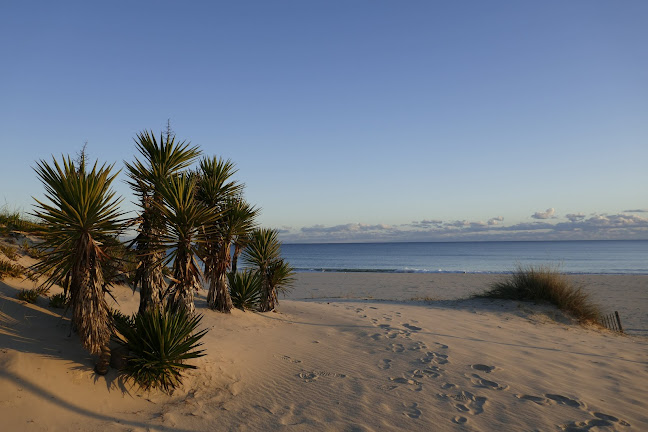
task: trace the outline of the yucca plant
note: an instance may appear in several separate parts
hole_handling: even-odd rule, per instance
[[[242,191],[243,186],[230,179],[236,171],[232,162],[215,157],[202,159],[196,176],[198,180],[196,194],[198,202],[213,214],[212,222],[202,230],[202,242],[200,250],[200,254],[205,266],[205,276],[209,284],[208,297],[208,306],[212,309],[228,313],[232,307],[232,302],[227,287],[227,271],[230,265],[230,246],[233,234],[231,221],[233,197]]]
[[[160,307],[165,286],[163,271],[163,262],[167,252],[159,240],[165,229],[165,221],[160,209],[162,205],[162,198],[159,188],[168,178],[189,167],[200,154],[199,148],[184,141],[176,142],[174,134],[160,135],[159,141],[152,132],[145,131],[138,134],[136,140],[136,147],[143,160],[136,159],[133,164],[125,163],[129,178],[128,184],[138,197],[141,214],[131,223],[137,226],[137,235],[130,245],[136,250],[138,264],[133,280],[133,287],[140,290],[140,311]]]
[[[289,292],[291,287],[295,281],[295,272],[292,266],[282,258],[273,262],[270,266],[268,271],[269,273],[270,287],[277,293],[285,293]]]
[[[84,158],[77,166],[68,155],[60,165],[54,158],[52,166],[42,159],[34,169],[45,187],[47,203],[38,200],[34,214],[44,225],[40,235],[44,241],[38,246],[43,255],[41,261],[33,267],[34,271],[47,277],[43,286],[48,287],[57,282],[70,290],[70,307],[72,311],[72,325],[80,337],[83,347],[93,354],[99,354],[99,360],[95,368],[98,373],[107,373],[110,354],[108,344],[112,330],[105,295],[108,286],[104,281],[103,268],[113,255],[110,246],[121,231],[121,214],[117,208],[121,201],[109,187],[117,174],[111,174],[112,165],[95,165],[87,172]]]
[[[120,371],[122,375],[131,380],[144,390],[159,389],[169,392],[181,383],[183,370],[197,368],[193,365],[187,364],[187,360],[198,358],[204,355],[204,350],[196,350],[203,344],[198,341],[207,333],[207,329],[196,332],[203,315],[192,315],[184,309],[174,311],[169,309],[152,309],[137,314],[131,323],[127,320],[114,320],[117,332],[116,341],[127,349],[129,353],[126,358],[126,364]]]
[[[248,240],[248,244],[242,255],[245,262],[256,270],[261,282],[262,292],[262,296],[260,304],[260,311],[265,312],[274,310],[278,303],[276,287],[277,283],[273,283],[273,273],[277,272],[283,266],[278,263],[282,260],[280,248],[281,244],[278,238],[278,230],[262,228],[253,231],[250,235]]]
[[[230,291],[233,306],[244,310],[249,309],[257,309],[259,305],[262,293],[260,280],[256,272],[249,269],[242,272],[233,273],[229,273],[228,276]]]
[[[161,242],[170,252],[167,256],[165,262],[172,265],[172,272],[171,283],[168,288],[166,302],[175,310],[185,309],[191,314],[195,312],[194,299],[194,293],[200,286],[200,281],[203,275],[197,260],[199,237],[199,230],[205,235],[210,235],[209,228],[214,218],[214,213],[204,206],[200,205],[195,199],[196,183],[195,177],[183,174],[179,174],[168,179],[159,188],[163,201],[158,207],[165,220],[165,234],[161,236]]]

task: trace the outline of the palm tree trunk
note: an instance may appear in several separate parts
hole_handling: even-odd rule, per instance
[[[228,287],[227,270],[229,263],[230,248],[224,246],[219,249],[218,258],[216,263],[212,268],[210,274],[210,284],[208,296],[208,305],[211,309],[226,313],[230,313],[233,306]]]

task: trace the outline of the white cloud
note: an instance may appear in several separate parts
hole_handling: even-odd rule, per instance
[[[575,222],[583,220],[586,217],[584,213],[575,213],[573,214],[567,214],[566,217],[568,219],[572,222]]]
[[[491,218],[486,222],[461,220],[423,224],[416,222],[395,227],[387,224],[374,224],[352,223],[333,226],[316,225],[302,228],[298,231],[282,232],[282,240],[289,242],[380,242],[403,241],[468,241],[491,240],[583,240],[606,239],[648,239],[648,217],[635,214],[595,214],[588,216],[581,213],[567,214],[566,221],[556,223],[548,220],[525,222],[507,226],[502,223],[504,218],[500,216]],[[549,209],[542,215],[548,215],[548,219],[555,219],[553,209]]]
[[[503,222],[504,218],[501,216],[497,216],[499,217],[495,217],[488,220],[488,225],[492,226],[497,225],[499,225],[500,222]]]
[[[531,217],[535,219],[549,219],[553,217],[555,213],[555,209],[554,208],[550,208],[543,212],[538,212],[534,213]]]

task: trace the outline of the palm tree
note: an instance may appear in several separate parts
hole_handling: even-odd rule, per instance
[[[278,239],[278,230],[262,228],[253,231],[249,238],[248,244],[243,253],[243,258],[245,262],[255,267],[260,277],[262,288],[262,297],[260,305],[260,311],[264,312],[274,310],[278,303],[276,287],[286,282],[284,277],[277,279],[275,272],[280,271],[290,274],[292,270],[281,263],[283,261],[280,255],[280,243]]]
[[[121,230],[122,216],[117,207],[121,201],[109,187],[117,174],[110,175],[113,165],[98,167],[96,162],[91,171],[87,172],[84,158],[76,165],[69,156],[63,157],[62,166],[53,157],[53,166],[42,159],[34,169],[45,187],[48,203],[37,200],[36,210],[33,214],[45,224],[42,234],[43,242],[40,246],[43,256],[41,262],[32,268],[40,274],[47,275],[46,286],[63,282],[69,289],[72,314],[72,325],[80,337],[83,347],[91,353],[100,355],[95,369],[102,374],[107,373],[110,356],[108,345],[112,332],[109,311],[104,295],[107,290],[103,269],[111,259],[112,252],[111,247],[116,244],[115,239]]]
[[[205,276],[209,283],[208,300],[208,307],[223,312],[229,312],[232,308],[232,302],[227,286],[227,270],[230,265],[230,246],[232,234],[232,219],[235,214],[233,207],[233,197],[241,193],[243,186],[229,179],[236,173],[234,165],[230,160],[214,157],[202,159],[197,174],[198,178],[197,197],[206,210],[218,215],[202,234],[203,243],[199,253],[205,265]]]
[[[246,229],[241,229],[233,239],[234,251],[232,258],[231,268],[231,272],[236,273],[237,269],[238,258],[247,245],[252,231],[257,228],[256,218],[260,212],[259,208],[251,205],[242,199],[240,202],[241,209],[239,212],[239,223],[246,226]]]
[[[161,307],[164,287],[163,264],[166,252],[159,239],[164,235],[165,224],[162,214],[162,198],[159,188],[167,179],[189,166],[200,154],[198,147],[185,142],[176,142],[173,134],[160,135],[159,142],[151,132],[145,131],[138,134],[135,141],[137,149],[144,161],[137,159],[133,164],[125,163],[130,180],[128,183],[138,197],[141,210],[139,217],[132,222],[138,225],[138,233],[131,245],[136,250],[139,262],[134,278],[133,289],[140,288],[140,312]]]
[[[205,260],[208,269],[207,278],[210,282],[208,298],[208,304],[210,308],[223,312],[229,312],[233,308],[229,290],[227,274],[231,263],[231,245],[235,238],[247,236],[254,227],[254,218],[249,215],[255,215],[258,211],[240,198],[230,198],[225,202],[223,214],[216,225],[216,242],[211,249],[217,253],[213,256],[207,256]]]
[[[158,189],[162,198],[162,204],[157,205],[165,221],[165,228],[164,233],[161,237],[161,244],[171,251],[165,260],[166,265],[172,263],[172,281],[167,290],[167,304],[173,310],[183,309],[192,315],[195,311],[194,298],[194,293],[199,287],[203,275],[197,261],[199,236],[200,231],[210,236],[208,228],[217,216],[213,211],[201,205],[195,198],[196,186],[196,176],[185,174],[180,174],[168,178]]]

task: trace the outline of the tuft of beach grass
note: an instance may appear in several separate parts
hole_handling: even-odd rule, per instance
[[[582,285],[578,285],[571,282],[566,275],[549,265],[533,266],[518,265],[516,270],[502,280],[495,282],[485,292],[472,296],[479,298],[506,299],[524,301],[547,302],[552,304],[581,322],[598,322],[601,315],[599,307],[593,303]]]

